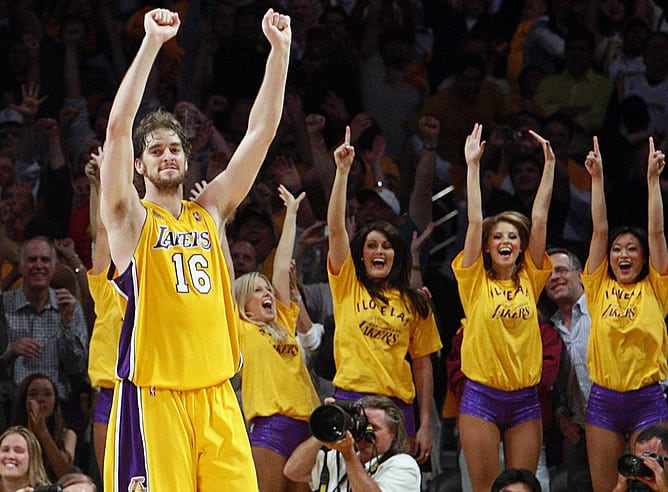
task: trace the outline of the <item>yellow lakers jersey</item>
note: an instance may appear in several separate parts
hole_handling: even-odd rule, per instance
[[[196,202],[183,201],[180,217],[176,218],[159,205],[146,201],[142,201],[148,213],[131,264],[115,281],[127,304],[119,344],[119,350],[116,370],[118,377],[132,381],[136,386],[152,386],[185,390],[211,386],[231,378],[239,366],[239,340],[235,309],[232,297],[230,281],[219,240],[216,224],[208,212]]]

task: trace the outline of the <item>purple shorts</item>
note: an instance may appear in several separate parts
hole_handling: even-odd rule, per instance
[[[93,423],[108,425],[113,399],[113,395],[114,391],[113,388],[101,388],[96,397],[93,418]]]
[[[541,411],[538,396],[537,386],[528,387],[517,390],[508,391],[492,388],[468,379],[460,402],[459,413],[471,415],[494,423],[501,432],[525,422],[541,418]]]
[[[389,397],[399,408],[403,415],[407,437],[415,437],[416,433],[416,424],[415,411],[412,404],[408,404],[397,398],[393,397]],[[372,395],[368,393],[364,393],[348,391],[336,388],[334,398],[338,400],[351,401],[355,401],[363,397]]]
[[[249,435],[250,444],[254,447],[261,447],[270,449],[280,454],[287,459],[300,444],[311,436],[308,422],[301,421],[282,415],[274,415],[267,417],[256,417],[252,422],[252,428]]]
[[[629,435],[639,431],[651,425],[668,422],[668,406],[660,383],[655,383],[639,389],[623,392],[615,391],[593,383],[588,402],[585,420],[587,424],[603,428],[622,435]]]

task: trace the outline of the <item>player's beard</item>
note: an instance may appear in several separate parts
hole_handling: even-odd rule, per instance
[[[180,186],[184,183],[185,179],[185,171],[180,171],[176,176],[164,177],[158,172],[156,175],[151,175],[147,176],[148,179],[159,192],[164,193],[174,193],[179,191]]]

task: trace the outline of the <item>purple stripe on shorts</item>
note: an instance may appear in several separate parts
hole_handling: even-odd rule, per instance
[[[662,388],[658,382],[639,389],[623,392],[615,391],[593,383],[588,402],[585,420],[587,424],[603,428],[622,435],[635,433],[651,425],[668,422],[668,408]]]
[[[97,393],[95,401],[95,407],[93,417],[93,423],[108,425],[113,399],[113,388],[101,388],[101,390]]]
[[[416,424],[415,411],[412,404],[408,404],[397,398],[393,397],[389,397],[400,409],[404,418],[404,424],[406,431],[408,437],[416,437]],[[334,398],[336,399],[348,401],[355,401],[365,396],[373,396],[369,393],[363,393],[343,390],[336,388]]]
[[[541,418],[541,411],[538,397],[537,386],[529,387],[511,391],[506,391],[486,386],[480,383],[468,379],[460,402],[459,413],[471,415],[494,423],[502,431],[528,421]]]
[[[140,389],[130,382],[125,380],[117,387],[121,394],[118,409],[115,450],[116,472],[116,482],[121,490],[149,490],[149,479],[146,467],[146,459],[141,420],[141,398]],[[129,488],[132,486],[145,488]]]
[[[256,447],[261,447],[270,449],[280,454],[287,459],[301,443],[311,436],[308,422],[301,421],[282,415],[274,415],[267,417],[256,417],[252,422],[253,427],[249,435],[251,446]]]

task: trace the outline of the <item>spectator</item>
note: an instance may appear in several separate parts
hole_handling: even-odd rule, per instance
[[[24,426],[15,426],[7,429],[0,437],[0,470],[1,490],[9,492],[16,492],[26,487],[34,487],[50,484],[43,466],[41,448],[39,442],[33,433]]]
[[[541,492],[541,486],[536,477],[531,471],[524,469],[506,469],[500,473],[492,485],[491,492]]]
[[[113,397],[113,390],[116,380],[115,370],[117,351],[112,349],[118,347],[121,326],[123,317],[112,283],[108,281],[108,275],[113,273],[106,229],[99,217],[99,167],[103,157],[101,148],[86,165],[85,171],[90,184],[91,192],[90,219],[95,246],[93,250],[92,267],[87,273],[87,282],[91,298],[93,299],[96,317],[90,340],[88,371],[91,387],[96,389],[92,421],[93,443],[95,454],[101,477],[103,472],[106,436]]]
[[[654,32],[649,37],[646,43],[643,57],[645,68],[645,72],[632,74],[624,78],[622,96],[624,98],[634,95],[640,96],[645,102],[649,110],[650,118],[649,129],[653,135],[659,135],[668,130],[668,110],[665,96],[668,92],[668,32]]]
[[[232,258],[235,276],[239,277],[245,274],[258,271],[259,267],[257,256],[257,252],[254,246],[249,241],[241,240],[237,240],[230,245],[230,249]]]
[[[455,62],[453,83],[439,91],[426,100],[421,111],[422,114],[432,116],[439,120],[440,126],[438,149],[440,156],[461,168],[462,160],[461,152],[468,134],[475,122],[480,122],[484,125],[498,123],[508,115],[509,109],[507,98],[500,87],[495,82],[486,79],[486,68],[483,61],[478,57],[467,54],[460,54]],[[454,186],[463,187],[463,178],[458,183],[453,176]],[[453,118],[454,113],[457,117]]]
[[[534,99],[542,108],[545,114],[549,115],[558,111],[572,118],[574,126],[573,138],[569,151],[570,155],[581,156],[586,153],[590,137],[602,127],[612,90],[612,84],[606,77],[593,71],[592,65],[594,50],[594,39],[592,34],[584,29],[570,31],[565,42],[565,70],[553,75],[546,76],[538,86]]]
[[[616,459],[625,451],[627,435],[631,444],[644,426],[668,423],[668,410],[661,384],[667,377],[668,338],[664,319],[668,313],[666,277],[668,273],[668,251],[663,229],[663,209],[659,178],[665,164],[665,155],[659,150],[655,150],[653,137],[649,137],[649,155],[647,163],[648,209],[648,233],[636,228],[622,227],[609,233],[605,202],[602,163],[598,140],[594,136],[593,147],[584,163],[592,178],[592,205],[593,233],[583,281],[592,323],[588,355],[588,368],[593,383],[586,411],[586,439],[594,492],[611,490],[615,485]]]
[[[566,462],[566,481],[569,490],[592,490],[584,431],[586,406],[592,384],[587,367],[587,353],[591,321],[587,306],[581,277],[582,273],[581,263],[577,256],[565,249],[554,248],[547,251],[554,267],[545,287],[546,296],[557,306],[556,312],[550,317],[563,342],[565,350],[562,355],[561,368],[557,384],[559,399],[555,414],[564,441]]]
[[[77,441],[77,437],[74,431],[65,427],[64,419],[57,390],[52,381],[44,374],[34,373],[22,381],[17,390],[14,400],[11,425],[25,426],[35,434],[41,446],[45,470],[50,479],[54,481],[72,470]]]
[[[547,322],[541,322],[540,329],[543,356],[541,378],[538,389],[538,395],[542,416],[542,429],[543,435],[548,435],[552,425],[551,398],[551,390],[561,366],[561,354],[563,345],[557,333]],[[453,409],[458,405],[464,391],[466,383],[466,378],[461,371],[461,344],[465,328],[465,320],[462,320],[462,328],[453,336],[452,347],[445,360],[448,383],[448,398],[453,397],[453,401],[448,403],[448,408]],[[550,490],[551,482],[550,471],[547,464],[546,448],[542,445],[536,476],[545,490]],[[461,475],[461,485],[464,492],[471,492],[471,480],[466,460],[463,451],[459,452],[459,463]],[[505,464],[501,453],[499,462],[502,468]]]
[[[480,186],[480,161],[486,143],[481,140],[482,126],[476,124],[466,141],[465,155],[468,166],[467,193],[468,223],[464,248],[452,263],[467,321],[462,347],[462,372],[468,378],[459,409],[459,427],[462,445],[470,472],[474,492],[488,491],[498,473],[499,436],[503,433],[505,462],[508,467],[536,470],[541,448],[541,415],[537,388],[541,373],[541,348],[536,301],[549,275],[550,262],[545,253],[548,209],[552,192],[555,158],[548,141],[532,131],[532,135],[543,147],[545,161],[541,182],[533,203],[531,220],[517,212],[506,212],[483,220]],[[496,458],[490,463],[489,456]]]
[[[288,482],[282,473],[285,463],[297,446],[309,437],[308,418],[319,402],[318,396],[308,373],[296,335],[296,330],[306,333],[311,327],[311,323],[306,326],[297,323],[300,307],[291,299],[290,284],[290,263],[295,240],[297,211],[304,196],[304,192],[296,198],[281,184],[279,194],[285,204],[286,212],[282,233],[277,248],[271,282],[264,276],[256,272],[244,275],[235,280],[235,297],[241,316],[240,347],[244,357],[244,365],[241,370],[242,386],[242,402],[245,417],[251,428],[249,435],[260,491],[278,491],[293,488],[297,485]]]
[[[409,439],[414,438],[412,452],[420,464],[429,459],[432,443],[431,420],[433,389],[433,372],[431,355],[442,347],[431,306],[424,293],[410,287],[409,276],[412,261],[407,243],[403,241],[398,230],[387,222],[373,222],[358,230],[350,243],[345,214],[347,177],[354,158],[354,149],[350,144],[350,129],[347,128],[344,142],[335,150],[336,173],[328,210],[329,244],[328,271],[335,309],[334,355],[336,364],[336,374],[333,382],[336,389],[335,398],[354,401],[365,394],[383,394],[393,397],[402,410]],[[414,402],[419,412],[419,429],[415,429]]]
[[[40,373],[47,375],[54,383],[63,401],[78,406],[79,402],[70,402],[72,377],[84,373],[87,361],[88,335],[85,319],[81,305],[71,292],[63,288],[54,289],[49,286],[56,268],[56,250],[52,242],[46,237],[35,237],[22,243],[19,252],[19,271],[23,277],[22,286],[1,295],[8,324],[8,336],[9,346],[0,359],[7,367],[14,382],[18,384],[31,374]]]
[[[637,476],[629,477],[618,474],[618,480],[616,485],[612,492],[624,492],[634,490],[654,490],[659,491],[668,489],[668,474],[666,474],[664,461],[665,457],[668,453],[668,429],[663,425],[653,425],[646,428],[639,433],[633,445],[632,453],[641,458],[643,464],[652,472],[652,476]],[[661,463],[653,456],[648,456],[648,454],[654,454],[662,459]],[[644,484],[645,488],[641,485],[638,483]]]
[[[69,473],[60,478],[58,483],[62,488],[62,492],[97,492],[97,488],[91,477],[81,473]]]
[[[409,455],[410,446],[406,436],[402,412],[392,400],[384,396],[367,396],[356,401],[362,406],[364,415],[373,429],[373,437],[360,439],[356,442],[349,430],[342,439],[335,442],[322,442],[311,436],[297,448],[286,464],[284,470],[285,475],[294,481],[309,483],[311,490],[335,491],[339,489],[348,490],[400,490],[408,492],[420,492],[420,472],[414,458]]]

